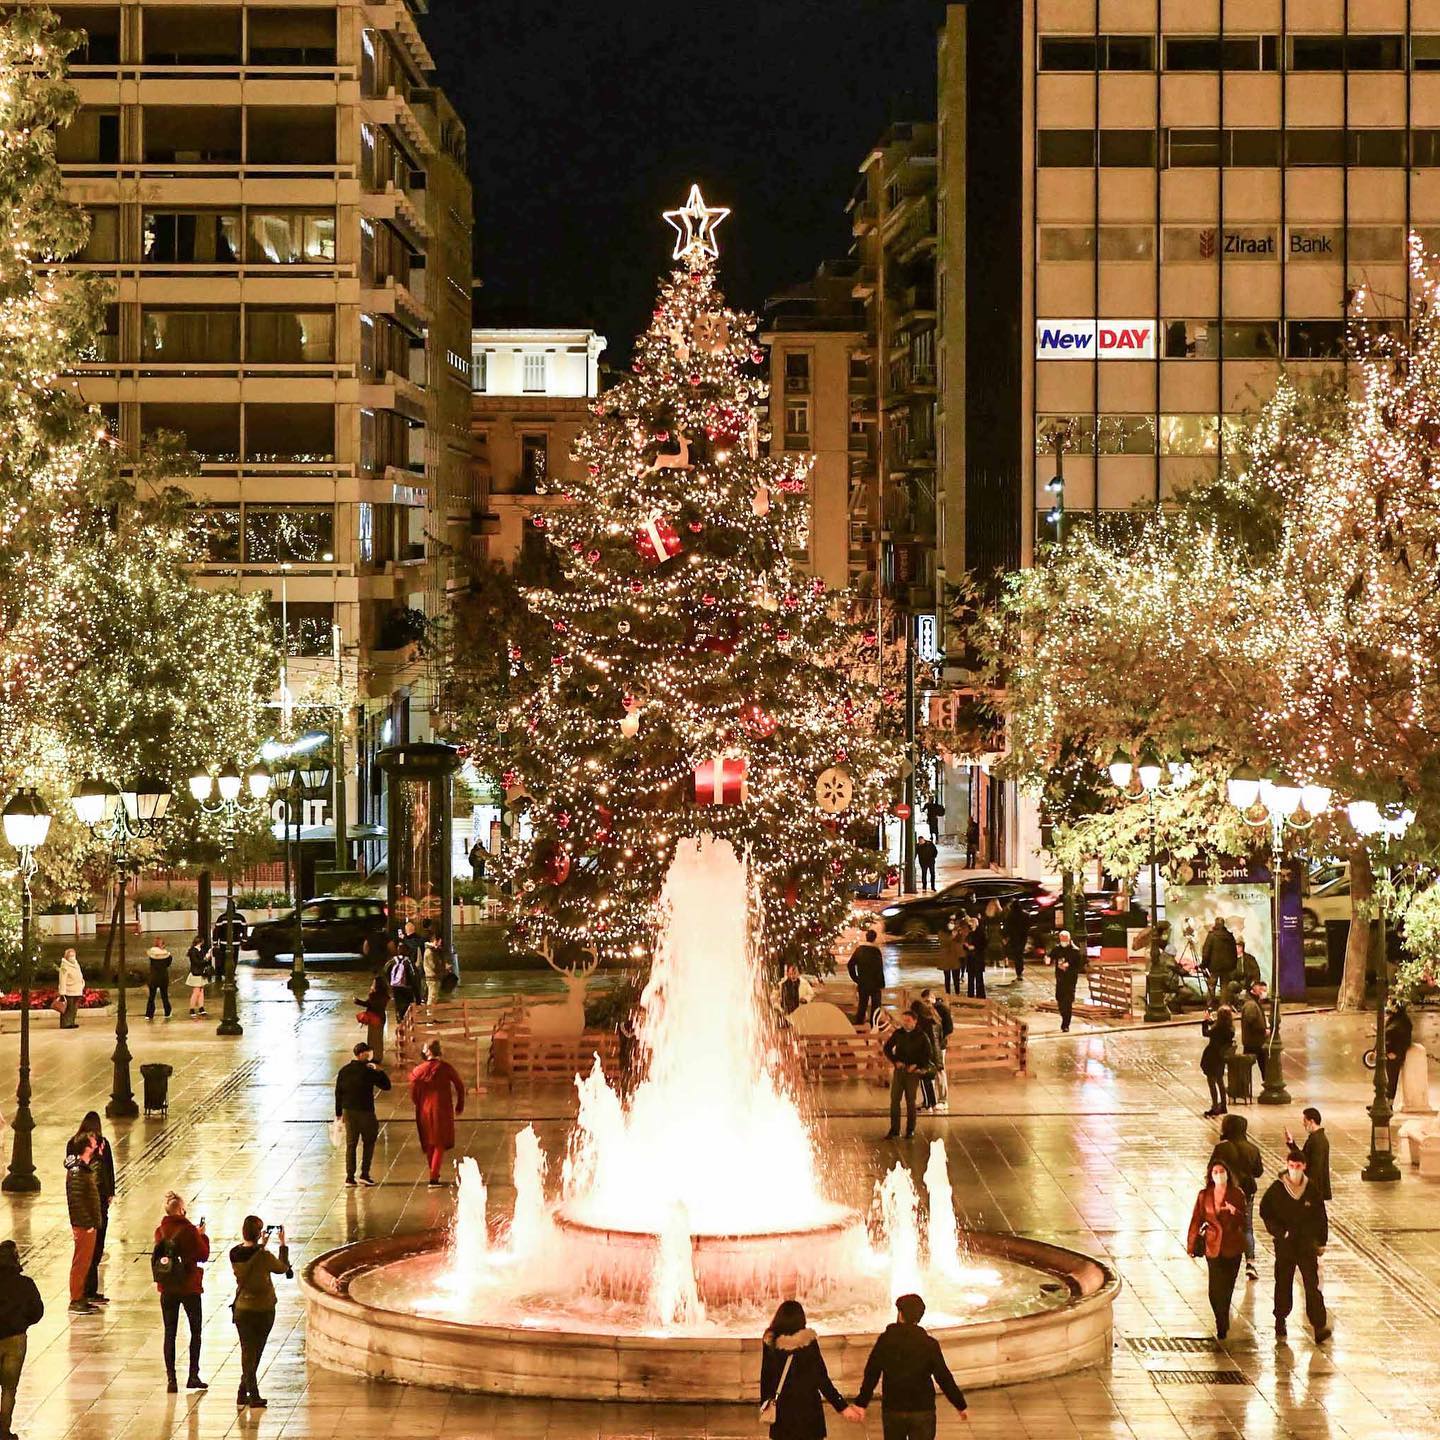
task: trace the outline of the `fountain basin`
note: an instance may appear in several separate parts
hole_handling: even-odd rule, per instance
[[[746,1335],[623,1333],[567,1324],[564,1316],[536,1314],[519,1324],[459,1321],[360,1298],[376,1278],[445,1252],[446,1238],[441,1232],[366,1240],[320,1255],[300,1278],[307,1308],[307,1354],[326,1368],[392,1382],[501,1395],[600,1400],[754,1402],[757,1396],[762,1324]],[[979,1388],[1066,1373],[1108,1360],[1112,1341],[1112,1306],[1121,1284],[1112,1269],[1083,1254],[1026,1238],[968,1231],[964,1240],[973,1258],[1010,1263],[1035,1272],[1036,1285],[1061,1288],[1028,1313],[925,1327],[939,1340],[961,1386]],[[842,1391],[855,1391],[879,1325],[864,1329],[831,1328],[811,1306],[811,1321],[821,1333],[828,1368]]]
[[[825,1288],[829,1277],[845,1274],[865,1236],[862,1218],[853,1214],[844,1219],[814,1227],[767,1234],[703,1234],[690,1236],[690,1258],[698,1295],[707,1306],[751,1299],[817,1293]],[[584,1289],[609,1298],[628,1299],[643,1297],[652,1286],[662,1238],[654,1233],[593,1226],[567,1216],[562,1207],[552,1218],[567,1260]]]

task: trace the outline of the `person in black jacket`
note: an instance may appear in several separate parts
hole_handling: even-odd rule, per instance
[[[897,1319],[877,1339],[866,1362],[861,1387],[854,1404],[862,1413],[872,1400],[878,1384],[882,1387],[882,1416],[885,1440],[932,1440],[936,1432],[935,1385],[964,1417],[967,1402],[950,1372],[938,1342],[919,1325],[926,1309],[922,1297],[909,1293],[896,1299]]]
[[[893,1030],[883,1045],[883,1053],[894,1064],[890,1093],[890,1127],[885,1138],[898,1138],[899,1132],[901,1097],[905,1100],[907,1126],[904,1138],[913,1138],[916,1121],[916,1096],[921,1077],[931,1068],[931,1043],[926,1033],[919,1029],[916,1015],[910,1011],[902,1012],[899,1027]]]
[[[104,1254],[108,1222],[108,1212],[116,1190],[116,1179],[113,1154],[109,1141],[103,1134],[100,1116],[93,1110],[85,1114],[80,1124],[79,1132],[95,1135],[97,1143],[94,1165],[101,1210],[94,1253],[85,1281],[84,1298],[94,1304],[108,1304],[108,1297],[100,1292],[98,1273]]]
[[[1087,969],[1088,959],[1085,949],[1073,943],[1069,929],[1058,931],[1057,942],[1049,954],[1055,969],[1055,993],[1057,1010],[1060,1016],[1062,1032],[1069,1032],[1078,978]]]
[[[17,1247],[13,1240],[0,1241],[0,1438],[15,1440],[11,1426],[19,1382],[26,1356],[28,1329],[44,1316],[44,1306],[34,1281],[23,1273]]]
[[[1008,958],[1018,981],[1023,979],[1025,961],[1031,926],[1031,921],[1020,900],[1013,900],[1004,915],[1003,928]]]
[[[858,1004],[854,1022],[856,1026],[872,1022],[875,1014],[880,1010],[884,985],[884,965],[882,952],[876,944],[876,933],[873,929],[865,931],[865,942],[855,948],[848,961],[847,972],[857,988]]]
[[[1248,1121],[1242,1116],[1227,1113],[1222,1121],[1220,1142],[1213,1149],[1206,1168],[1208,1172],[1216,1162],[1225,1164],[1236,1184],[1240,1186],[1246,1197],[1246,1274],[1248,1282],[1258,1280],[1258,1272],[1255,1266],[1254,1205],[1259,1180],[1265,1169],[1260,1149],[1248,1139]]]
[[[853,1419],[855,1415],[829,1377],[816,1332],[808,1328],[803,1307],[794,1299],[781,1302],[762,1340],[760,1387],[762,1407],[774,1400],[774,1418],[768,1429],[772,1440],[823,1440],[827,1433],[822,1401],[827,1402],[839,1413]]]
[[[1202,1024],[1202,1033],[1207,1043],[1202,1051],[1200,1067],[1207,1080],[1212,1106],[1204,1114],[1209,1118],[1226,1115],[1228,1110],[1226,1086],[1228,1061],[1233,1051],[1235,1035],[1233,1016],[1229,1006],[1222,1004],[1214,1015],[1207,1009]]]
[[[1321,1113],[1316,1107],[1310,1106],[1302,1110],[1302,1122],[1306,1137],[1301,1147],[1306,1163],[1306,1174],[1312,1184],[1316,1186],[1322,1200],[1328,1204],[1332,1198],[1330,1167],[1330,1147],[1328,1135],[1324,1131]],[[1288,1127],[1285,1132],[1286,1147],[1294,1147],[1295,1142]]]
[[[1392,1000],[1384,1030],[1385,1066],[1387,1074],[1388,1096],[1392,1106],[1396,1096],[1405,1059],[1413,1041],[1413,1023],[1406,1007],[1401,1003]]]
[[[1304,1153],[1292,1146],[1287,1157],[1286,1173],[1271,1184],[1261,1202],[1260,1216],[1275,1245],[1275,1286],[1274,1307],[1276,1334],[1280,1339],[1286,1337],[1288,1317],[1293,1305],[1294,1274],[1298,1268],[1304,1288],[1306,1315],[1314,1330],[1316,1343],[1323,1343],[1332,1333],[1320,1284],[1318,1262],[1328,1241],[1328,1220],[1319,1189],[1307,1176]]]
[[[357,1141],[361,1146],[361,1159],[358,1183],[367,1187],[376,1184],[370,1172],[378,1130],[378,1122],[375,1112],[374,1097],[376,1090],[387,1091],[392,1087],[388,1075],[373,1059],[370,1044],[361,1041],[354,1046],[354,1058],[338,1071],[335,1088],[335,1115],[344,1120],[346,1136],[346,1186],[357,1185],[356,1162]]]

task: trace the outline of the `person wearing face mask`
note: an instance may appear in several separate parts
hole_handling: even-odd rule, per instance
[[[1288,1153],[1285,1173],[1269,1186],[1260,1204],[1261,1219],[1275,1243],[1275,1287],[1274,1308],[1277,1339],[1286,1337],[1288,1317],[1293,1304],[1293,1286],[1296,1269],[1300,1272],[1305,1295],[1306,1315],[1314,1330],[1316,1343],[1323,1343],[1332,1333],[1320,1284],[1318,1263],[1328,1240],[1328,1225],[1325,1207],[1318,1186],[1307,1178],[1305,1155],[1293,1146]]]
[[[1245,1226],[1246,1198],[1223,1161],[1212,1161],[1209,1182],[1198,1193],[1189,1226],[1187,1241],[1187,1252],[1197,1258],[1204,1258],[1207,1264],[1209,1301],[1215,1318],[1217,1339],[1224,1340],[1228,1332],[1232,1298],[1245,1248]]]

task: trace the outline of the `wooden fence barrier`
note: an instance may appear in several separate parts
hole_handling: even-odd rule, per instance
[[[1090,998],[1089,1002],[1077,1001],[1073,1007],[1073,1014],[1089,1020],[1133,1019],[1133,964],[1128,960],[1113,963],[1091,960],[1085,973]],[[1054,1012],[1057,1007],[1054,1000],[1045,1000],[1037,1003],[1037,1009]]]

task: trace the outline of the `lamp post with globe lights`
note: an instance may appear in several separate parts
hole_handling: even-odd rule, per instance
[[[246,792],[250,800],[263,801],[269,794],[272,779],[266,769],[252,768],[244,778],[232,763],[213,776],[208,770],[198,770],[189,777],[190,793],[203,812],[221,817],[222,839],[226,857],[226,914],[225,955],[222,961],[223,1015],[215,1033],[222,1036],[239,1036],[243,1034],[237,1011],[237,983],[238,947],[235,934],[234,879],[234,850],[240,818],[246,807]],[[211,796],[218,792],[218,800],[212,803]]]
[[[302,921],[302,884],[301,829],[304,799],[321,798],[327,794],[332,771],[330,761],[316,752],[331,741],[328,732],[311,731],[287,745],[270,745],[262,752],[269,762],[275,789],[283,795],[286,807],[284,824],[287,847],[290,842],[290,824],[294,822],[294,891],[292,972],[287,986],[298,999],[302,999],[310,984],[305,973]],[[336,826],[343,824],[343,817],[336,816]]]
[[[1175,794],[1187,787],[1193,778],[1193,768],[1187,761],[1165,762],[1151,742],[1146,741],[1135,761],[1124,748],[1117,748],[1107,768],[1112,782],[1122,792],[1129,793],[1137,777],[1148,807],[1150,895],[1149,950],[1144,1017],[1145,1022],[1164,1022],[1171,1018],[1168,1002],[1170,977],[1163,968],[1159,928],[1158,901],[1157,801],[1163,795]]]
[[[93,776],[80,782],[71,798],[77,818],[108,845],[115,866],[119,891],[120,935],[112,1093],[105,1112],[110,1118],[133,1118],[140,1113],[131,1088],[126,991],[125,903],[129,877],[135,867],[131,842],[157,833],[167,817],[172,797],[170,789],[162,782],[147,776],[123,791]]]
[[[20,790],[5,807],[1,818],[7,842],[16,850],[21,884],[20,1035],[16,1114],[12,1128],[12,1151],[8,1169],[0,1186],[5,1193],[35,1193],[42,1187],[34,1168],[32,1141],[34,1121],[30,1106],[30,995],[32,968],[32,907],[31,884],[36,868],[34,852],[46,839],[51,821],[51,813],[37,792],[29,788]]]
[[[1366,844],[1377,846],[1382,860],[1382,884],[1379,888],[1379,950],[1376,965],[1376,1057],[1373,1099],[1368,1109],[1371,1121],[1371,1141],[1368,1161],[1361,1173],[1363,1180],[1373,1182],[1395,1182],[1403,1178],[1394,1158],[1391,1131],[1392,1114],[1385,1061],[1385,1013],[1389,987],[1387,919],[1391,843],[1402,838],[1415,818],[1413,812],[1398,805],[1382,808],[1372,801],[1351,801],[1346,808],[1347,817],[1356,833]]]
[[[1257,1100],[1262,1104],[1276,1105],[1293,1103],[1284,1082],[1280,1006],[1280,939],[1281,907],[1280,890],[1285,831],[1306,831],[1330,807],[1331,789],[1316,783],[1299,784],[1281,775],[1262,776],[1250,766],[1240,766],[1227,781],[1227,796],[1249,826],[1269,829],[1270,848],[1272,943],[1270,994],[1270,1013],[1262,1091]]]

